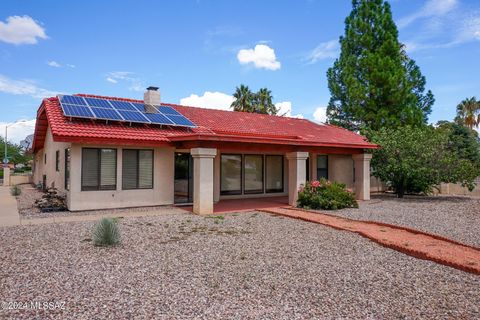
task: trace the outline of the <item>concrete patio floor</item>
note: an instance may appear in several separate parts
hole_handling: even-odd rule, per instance
[[[257,209],[273,208],[278,207],[283,207],[288,206],[288,197],[283,196],[281,197],[268,197],[260,198],[240,199],[236,199],[222,200],[214,205],[214,213],[218,214],[245,211],[251,211]],[[193,206],[179,206],[177,207],[193,213]]]

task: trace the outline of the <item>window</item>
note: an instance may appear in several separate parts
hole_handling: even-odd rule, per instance
[[[279,155],[268,155],[265,157],[266,169],[266,177],[265,181],[266,187],[266,193],[283,192],[284,188],[283,183],[283,156]]]
[[[65,182],[64,180],[65,186],[65,190],[70,190],[70,160],[71,158],[70,153],[70,149],[68,148],[66,149],[65,150],[65,176],[64,174]]]
[[[44,164],[46,164],[47,158],[46,154],[44,154]]]
[[[60,156],[60,152],[61,151],[57,150],[55,156],[55,164],[56,172],[59,172]]]
[[[82,191],[97,190],[116,190],[116,173],[117,153],[116,149],[104,149],[84,148],[82,151]]]
[[[153,150],[133,150],[123,149],[122,182],[122,189],[153,189]]]
[[[229,155],[221,154],[221,194],[226,195],[241,194],[242,192],[241,184],[242,178],[242,155]]]
[[[263,155],[244,155],[244,193],[246,194],[263,193]]]
[[[328,156],[326,155],[318,155],[317,158],[317,179],[319,179],[323,178],[328,179]]]

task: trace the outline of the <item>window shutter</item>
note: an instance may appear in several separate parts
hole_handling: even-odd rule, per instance
[[[82,156],[82,190],[93,190],[97,189],[99,184],[98,177],[99,177],[98,164],[99,159],[98,156],[99,154],[97,149],[83,149]]]
[[[137,188],[137,150],[123,150],[123,163],[122,172],[123,170],[122,177],[123,175],[122,182],[122,189],[133,189]]]
[[[100,182],[100,189],[106,189],[108,190],[116,188],[116,150],[112,149],[101,149],[101,156],[100,169],[101,173]]]
[[[138,182],[138,188],[153,188],[153,150],[139,150],[139,165],[138,163],[139,168],[138,173],[139,173]]]

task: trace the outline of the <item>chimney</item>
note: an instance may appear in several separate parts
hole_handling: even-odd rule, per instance
[[[157,113],[159,112],[157,108],[161,105],[160,92],[158,91],[159,87],[150,86],[144,94],[144,98],[145,110],[146,113]]]

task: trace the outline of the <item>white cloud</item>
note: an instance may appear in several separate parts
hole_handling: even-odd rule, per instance
[[[0,21],[0,41],[13,44],[36,44],[38,41],[38,39],[46,39],[48,38],[43,27],[30,17],[25,15],[26,16],[11,16],[7,18],[5,22]]]
[[[281,102],[275,103],[275,107],[277,108],[277,113],[279,116],[283,116],[295,118],[299,118],[303,119],[304,118],[302,114],[300,114],[292,115],[292,103],[289,101],[283,101],[285,102]]]
[[[36,84],[30,81],[18,80],[14,80],[4,76],[0,74],[0,92],[17,95],[25,95],[30,96],[34,98],[42,98],[54,96],[58,94],[59,92],[52,91],[38,87]]]
[[[192,94],[188,97],[183,98],[180,100],[180,104],[183,105],[198,107],[203,108],[223,110],[231,111],[230,104],[236,99],[232,96],[224,93],[218,92],[213,92],[207,91],[201,96],[194,94]]]
[[[314,120],[318,122],[325,123],[327,119],[326,113],[327,109],[326,107],[317,107],[313,114],[313,116]]]
[[[72,64],[66,64],[67,67],[72,68],[76,68],[76,66]]]
[[[238,51],[237,56],[238,61],[243,65],[253,63],[255,68],[271,70],[277,70],[281,68],[281,63],[277,60],[274,49],[270,48],[268,45],[262,44],[258,44],[252,49],[242,49]]]
[[[57,62],[53,60],[51,61],[47,61],[47,65],[52,66],[50,67],[60,68],[61,66],[62,65]]]
[[[320,60],[327,59],[336,58],[339,54],[339,50],[340,46],[338,40],[331,40],[329,41],[320,43],[317,47],[312,50],[306,57],[306,60],[310,63],[315,63]]]
[[[5,125],[8,125],[8,141],[18,144],[20,141],[25,139],[29,135],[34,133],[36,119],[30,120],[20,120],[16,122],[12,123],[0,122],[0,132],[3,138],[5,133]]]
[[[411,14],[400,19],[397,24],[399,28],[403,28],[411,24],[417,20],[420,19],[432,17],[436,17],[443,16],[448,13],[455,8],[458,4],[458,0],[428,0],[424,5],[424,6],[414,13]]]
[[[107,81],[111,83],[116,84],[120,82],[124,82],[128,84],[129,86],[129,90],[136,91],[140,92],[144,90],[146,86],[142,80],[136,76],[133,72],[121,71],[117,71],[115,72],[111,72],[106,75],[106,81]]]

